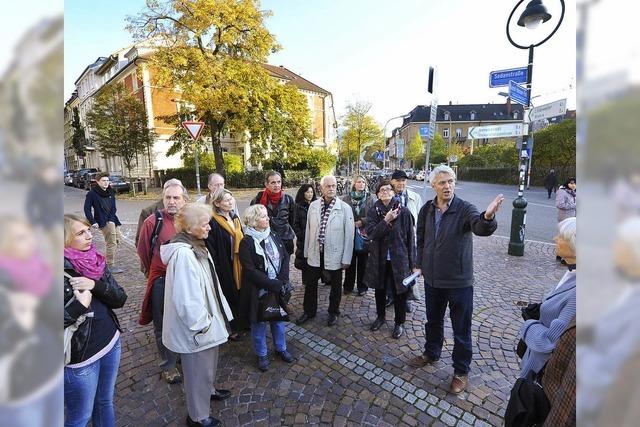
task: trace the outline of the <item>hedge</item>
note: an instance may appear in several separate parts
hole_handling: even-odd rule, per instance
[[[503,184],[518,184],[519,175],[517,167],[488,168],[482,167],[458,167],[457,176],[458,180]],[[575,177],[576,170],[575,166],[557,166],[548,169],[555,169],[559,184],[561,184],[570,177]],[[530,185],[535,186],[543,186],[545,178],[549,171],[547,168],[533,168],[531,171],[531,178]]]
[[[255,188],[264,187],[265,171],[259,171],[247,171],[239,173],[228,173],[225,179],[226,186],[230,188]],[[175,178],[180,179],[185,186],[189,188],[196,188],[195,169],[186,167],[181,168],[171,169],[155,172],[157,182],[162,183],[171,178]],[[318,177],[313,177],[310,171],[306,170],[296,171],[289,171],[285,170],[285,178],[283,184],[286,187],[296,187]],[[216,171],[205,169],[200,169],[200,182],[201,188],[206,188],[208,175]]]

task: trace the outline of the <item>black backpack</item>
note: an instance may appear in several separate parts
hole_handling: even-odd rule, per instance
[[[162,229],[163,223],[163,217],[160,211],[156,210],[154,214],[156,220],[154,228],[150,240],[150,250],[151,256],[157,243],[158,237]]]

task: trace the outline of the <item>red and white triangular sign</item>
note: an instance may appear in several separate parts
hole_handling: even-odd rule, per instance
[[[186,121],[182,122],[183,127],[184,127],[190,135],[193,140],[197,140],[204,128],[205,123],[203,122],[191,121]]]

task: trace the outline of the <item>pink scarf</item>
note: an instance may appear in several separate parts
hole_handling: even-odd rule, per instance
[[[82,251],[67,247],[64,248],[64,256],[69,259],[75,270],[84,276],[94,280],[99,280],[102,276],[104,272],[106,264],[105,257],[96,250],[95,244],[92,244],[89,250],[85,251]]]
[[[45,296],[49,291],[51,287],[53,277],[51,267],[44,261],[40,255],[36,253],[27,259],[19,259],[14,257],[6,256],[0,257],[0,270],[4,270],[13,281],[15,290],[24,292],[39,297]]]

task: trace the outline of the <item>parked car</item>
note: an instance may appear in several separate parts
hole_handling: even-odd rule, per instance
[[[420,181],[424,181],[425,179],[425,173],[422,169],[415,174],[415,178],[413,179]]]
[[[116,193],[121,192],[127,192],[131,191],[131,186],[130,182],[126,180],[123,176],[115,174],[110,176],[110,184],[111,188],[113,188]]]
[[[82,168],[77,171],[74,177],[73,181],[73,185],[78,188],[85,188],[85,179],[87,174],[89,173],[93,173],[98,172],[98,169],[94,168]]]
[[[413,169],[409,168],[410,169],[405,169],[405,172],[409,180],[410,179],[415,179],[415,171]]]
[[[67,185],[72,185],[73,183],[73,177],[76,171],[74,170],[68,170],[64,175],[64,184]]]
[[[84,187],[82,187],[86,190],[91,190],[97,183],[96,178],[97,172],[93,172],[85,175],[84,182]]]

